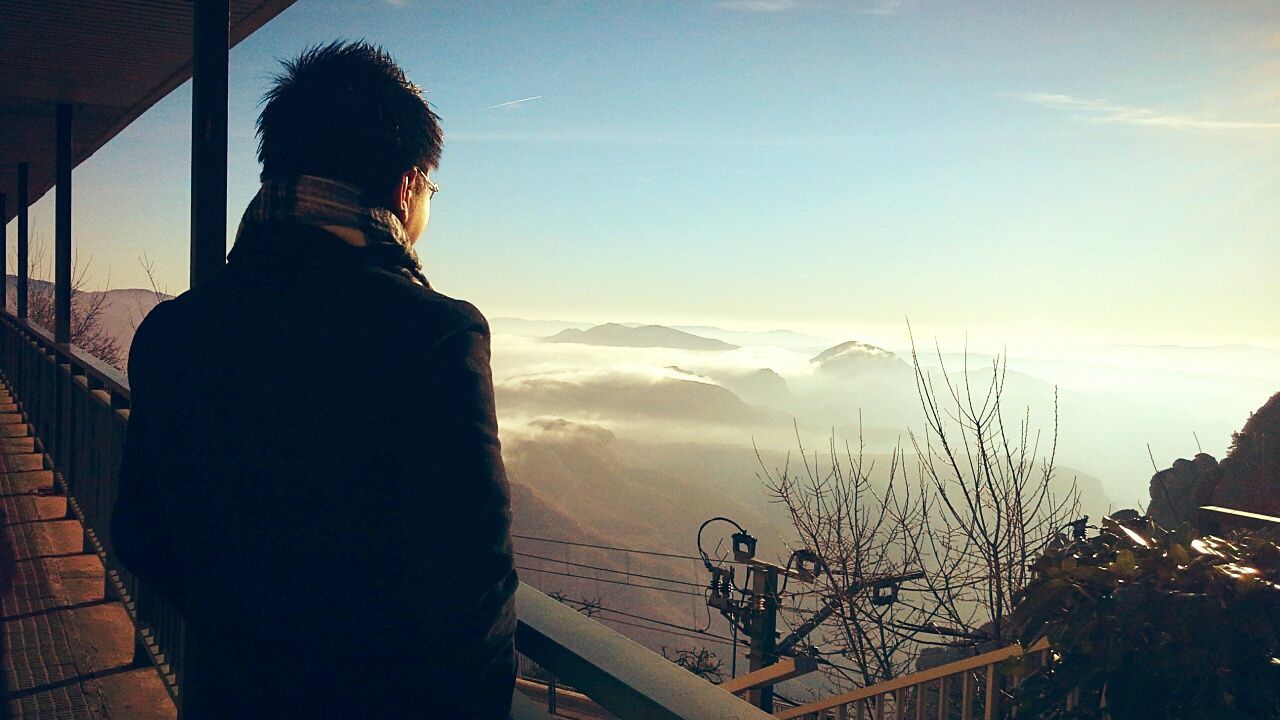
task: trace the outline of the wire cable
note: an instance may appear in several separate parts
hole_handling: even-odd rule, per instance
[[[648,617],[593,604],[589,606],[604,612],[611,613],[634,619],[653,623],[674,629],[694,633],[698,635],[728,643],[732,643],[732,639],[712,633]],[[566,601],[578,605],[588,605],[580,601],[568,600]]]
[[[677,554],[664,552],[594,544],[556,539],[513,534],[512,537],[518,539],[559,544],[596,549],[631,553],[678,559],[691,560],[702,562],[703,558],[699,556]],[[731,560],[725,560],[722,562],[739,562]]]
[[[746,531],[741,525],[729,518],[722,516],[716,516],[705,521],[701,524],[697,532],[696,543],[700,558],[709,572],[713,567],[709,557],[702,547],[702,534],[706,527],[712,523],[721,522],[733,525],[737,529],[739,534],[745,535]]]
[[[665,582],[702,589],[704,585],[695,583],[639,573],[565,560],[516,551],[515,554],[537,560],[560,563],[577,567],[615,573],[628,576]]]
[[[571,578],[600,582],[657,591],[696,597],[705,598],[704,594],[669,588],[665,588],[604,578],[599,578],[531,567],[522,567],[517,565],[515,569],[533,572],[539,572]]]
[[[717,637],[710,637],[703,635],[679,632],[667,629],[648,626],[608,617],[598,618],[604,621],[641,629],[668,634],[674,636],[697,640],[704,640],[715,643],[732,644],[728,641],[721,640]]]

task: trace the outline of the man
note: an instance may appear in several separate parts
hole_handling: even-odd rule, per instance
[[[318,46],[286,65],[267,96],[257,125],[263,186],[246,211],[225,269],[216,279],[155,307],[138,329],[130,352],[131,410],[111,535],[120,563],[180,610],[187,630],[179,680],[182,718],[508,718],[515,673],[513,596],[517,583],[509,534],[509,493],[497,440],[486,319],[471,305],[434,292],[424,276],[412,246],[427,224],[442,139],[437,117],[385,51],[361,42]]]

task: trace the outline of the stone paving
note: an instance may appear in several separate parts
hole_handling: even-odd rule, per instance
[[[83,529],[78,521],[67,518],[67,499],[53,492],[53,476],[28,431],[0,440],[0,689],[4,694],[0,716],[18,719],[174,720],[177,712],[155,669],[133,665],[133,625],[120,602],[104,600],[103,568],[96,554],[84,552]],[[0,380],[0,425],[11,427],[25,422]]]

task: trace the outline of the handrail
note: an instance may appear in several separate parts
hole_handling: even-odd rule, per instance
[[[771,716],[633,641],[522,583],[516,595],[519,623],[516,640],[518,650],[579,690],[610,712],[628,720],[767,720]]]
[[[894,693],[896,719],[903,719],[906,706],[923,707],[924,701],[923,687],[929,683],[944,682],[953,676],[964,675],[963,704],[972,701],[968,672],[985,668],[987,671],[984,706],[988,718],[994,717],[995,689],[993,668],[997,664],[1011,658],[1048,650],[1048,640],[1042,639],[1026,650],[1016,644],[901,677],[788,709],[774,714],[781,720],[787,720],[834,709],[842,712],[846,705],[871,700],[881,702],[884,696]],[[969,719],[971,708],[961,707],[962,717]],[[946,690],[940,686],[938,696],[942,696]],[[935,717],[944,718],[940,710]],[[915,689],[915,694],[902,692]],[[884,710],[879,710],[881,718]]]
[[[75,345],[56,342],[51,332],[29,319],[18,318],[6,309],[2,312],[4,319],[13,323],[41,341],[44,346],[67,360],[71,361],[89,377],[93,378],[104,388],[116,396],[129,400],[130,388],[126,374]]]
[[[66,495],[67,516],[81,520],[85,536],[84,550],[98,555],[104,566],[104,598],[120,600],[135,627],[134,662],[140,666],[153,664],[176,702],[178,698],[183,651],[184,626],[181,617],[164,599],[141,583],[116,561],[110,531],[110,510],[117,493],[119,466],[129,413],[130,391],[127,376],[73,344],[56,342],[50,331],[27,318],[19,318],[7,309],[0,313],[0,362],[24,418],[36,438],[36,450],[48,456],[55,490]]]

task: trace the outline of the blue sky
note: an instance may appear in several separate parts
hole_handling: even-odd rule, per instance
[[[1272,2],[976,2],[912,0],[749,0],[470,2],[302,0],[232,52],[230,227],[256,188],[253,130],[258,101],[280,58],[331,38],[365,38],[387,46],[445,119],[446,146],[431,223],[420,247],[428,274],[440,290],[475,301],[488,315],[584,320],[716,323],[741,329],[783,327],[875,338],[903,329],[905,316],[926,333],[971,333],[994,343],[1096,342],[1249,343],[1280,347],[1280,6]],[[138,255],[148,254],[169,292],[185,290],[187,273],[189,88],[184,85],[77,170],[75,239],[93,285],[145,286]],[[52,193],[34,208],[33,228],[52,243]]]

